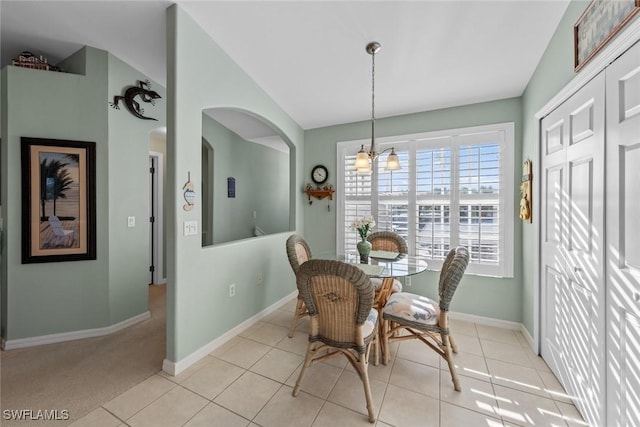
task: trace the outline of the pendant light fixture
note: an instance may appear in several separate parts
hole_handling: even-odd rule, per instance
[[[368,174],[372,172],[372,167],[379,155],[389,150],[392,150],[387,159],[385,170],[397,170],[401,169],[398,157],[393,147],[386,149],[379,153],[375,152],[375,55],[380,51],[381,47],[380,43],[376,42],[371,42],[366,45],[366,50],[372,57],[372,94],[371,98],[372,102],[371,121],[371,144],[368,152],[364,150],[364,145],[362,145],[356,156],[356,160],[354,165],[358,174]]]

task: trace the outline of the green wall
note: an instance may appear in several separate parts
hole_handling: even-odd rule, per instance
[[[381,119],[376,120],[376,136],[381,137],[506,122],[515,122],[514,172],[516,177],[521,174],[521,106],[520,97],[496,101]],[[451,308],[454,311],[517,322],[521,322],[522,302],[521,251],[521,221],[516,221],[514,229],[515,242],[514,267],[514,278],[504,279],[467,275],[458,289]],[[336,187],[337,172],[336,167],[336,144],[341,141],[364,139],[370,136],[370,122],[366,121],[305,131],[305,163],[304,178],[306,182],[310,182],[310,171],[315,164],[325,164],[329,170],[329,182]],[[304,235],[315,252],[332,251],[336,249],[336,204],[332,203],[332,211],[328,211],[324,202],[304,206]],[[412,287],[409,291],[423,294],[437,299],[438,272],[428,272],[412,277]],[[514,183],[514,198],[519,196],[519,183]],[[514,210],[513,216],[517,218],[517,214]]]
[[[108,238],[107,210],[108,206],[108,173],[106,160],[108,141],[107,114],[105,106],[108,93],[107,82],[107,52],[91,49],[83,49],[74,55],[74,63],[85,70],[85,75],[39,71],[10,66],[5,67],[6,89],[3,94],[5,104],[2,129],[3,150],[2,163],[2,181],[8,183],[2,195],[2,203],[5,215],[5,236],[6,246],[3,251],[6,279],[3,283],[3,338],[10,340],[101,327],[109,325]],[[21,136],[86,141],[94,141],[96,145],[96,185],[97,260],[21,265],[21,190],[20,141]]]
[[[9,66],[2,69],[2,188],[1,199],[5,226],[2,253],[2,335],[7,341],[105,327],[147,312],[148,256],[148,171],[149,131],[164,122],[166,108],[162,102],[155,108],[147,108],[161,121],[155,122],[138,120],[125,109],[118,110],[109,109],[108,102],[125,87],[144,77],[123,62],[101,50],[84,47],[61,64],[69,73],[46,72]],[[97,260],[84,261],[32,264],[21,264],[21,195],[20,140],[22,136],[96,142],[96,188]],[[136,216],[136,228],[127,228],[127,216]],[[164,90],[155,84],[154,88],[166,99]]]
[[[203,113],[203,138],[214,151],[213,184],[213,204],[213,245],[248,238],[254,236],[254,224],[268,234],[289,231],[289,189],[290,185],[289,154],[246,140],[223,126],[207,115]],[[236,181],[236,196],[232,198],[227,197],[227,177],[233,177]],[[203,182],[203,204],[207,197]],[[255,210],[257,219],[252,219]]]
[[[143,115],[157,120],[142,120],[134,116],[121,103],[121,110],[107,108],[107,113],[109,136],[107,165],[109,178],[108,183],[109,206],[108,211],[109,243],[109,264],[110,320],[112,324],[128,319],[147,310],[148,302],[148,285],[150,281],[150,267],[149,250],[150,241],[149,218],[150,195],[149,188],[149,160],[150,132],[166,124],[166,90],[155,82],[151,81],[149,86],[162,97],[153,104],[140,102],[140,107],[145,110]],[[113,55],[108,56],[108,92],[110,101],[116,95],[122,95],[125,88],[137,85],[138,81],[144,81],[148,78]],[[126,219],[134,215],[136,223],[136,227],[128,227]]]
[[[201,183],[202,111],[209,108],[230,108],[251,113],[277,129],[290,147],[291,158],[290,165],[295,182],[290,189],[291,208],[289,218],[290,229],[302,229],[301,169],[303,150],[303,131],[241,68],[237,66],[179,5],[172,5],[168,10],[167,26],[168,72],[167,154],[168,158],[168,259],[167,360],[176,363],[197,351],[239,324],[295,291],[295,285],[285,251],[285,242],[290,233],[281,233],[202,248],[200,236],[185,236],[181,233],[184,220],[202,223],[200,185],[196,189],[196,207],[189,212],[182,210],[182,188],[190,171],[192,182]],[[228,285],[236,283],[236,297],[228,297]],[[257,273],[263,274],[264,280],[260,285],[255,284]],[[224,158],[217,152],[213,162],[225,162]],[[198,66],[193,66],[194,55],[198,56]]]
[[[536,121],[534,115],[575,76],[573,64],[574,57],[573,44],[573,26],[590,2],[586,0],[572,0],[557,28],[522,97],[523,110],[522,161],[534,158],[535,130]],[[535,252],[534,243],[534,228],[532,224],[524,224],[522,232],[522,246],[523,308],[522,323],[532,336],[534,331],[534,316],[535,290],[533,281]],[[535,205],[537,197],[534,193],[533,198]],[[532,221],[540,221],[535,216]],[[541,178],[534,176],[534,180]]]

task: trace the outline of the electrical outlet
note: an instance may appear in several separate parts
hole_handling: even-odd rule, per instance
[[[229,297],[234,297],[236,293],[236,285],[233,283],[229,285]]]
[[[408,276],[404,278],[404,285],[408,287],[410,287],[412,286],[411,282],[411,278],[412,277]]]
[[[258,273],[256,276],[256,284],[260,285],[261,284],[263,283],[263,275],[262,273]]]

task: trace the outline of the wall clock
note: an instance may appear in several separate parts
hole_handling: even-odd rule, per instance
[[[314,166],[311,172],[311,178],[315,184],[320,185],[324,184],[327,181],[328,177],[328,169],[323,165],[317,165],[315,166]]]

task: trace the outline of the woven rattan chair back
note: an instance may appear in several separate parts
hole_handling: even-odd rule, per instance
[[[442,311],[448,311],[451,300],[463,276],[469,261],[469,254],[467,248],[460,246],[450,250],[443,264],[440,275],[439,284],[439,304]]]
[[[293,271],[294,275],[297,275],[301,265],[312,258],[312,253],[310,247],[304,238],[297,234],[293,234],[286,240],[286,250],[289,262]],[[300,295],[298,295],[293,319],[289,330],[288,337],[292,338],[295,332],[295,330],[300,320],[308,315],[307,309]]]
[[[330,345],[343,348],[353,348],[363,354],[365,344],[362,337],[356,337],[357,327],[363,325],[370,314],[374,297],[374,291],[369,278],[361,269],[343,262],[332,260],[310,260],[302,266],[297,277],[297,284],[299,292],[311,316],[311,322],[310,341],[321,341]]]
[[[331,357],[344,355],[358,374],[363,384],[368,413],[369,421],[373,423],[375,418],[368,373],[368,362],[370,351],[377,344],[378,328],[378,313],[373,307],[374,289],[368,276],[359,267],[335,260],[312,260],[301,265],[296,277],[298,290],[308,310],[310,318],[309,342],[304,363],[293,391],[293,396],[297,395],[300,389],[307,369],[314,363],[323,361]]]
[[[403,237],[396,233],[388,231],[379,231],[370,234],[367,239],[372,245],[372,250],[378,250],[396,252],[404,254],[408,253],[408,247],[406,242]]]
[[[304,238],[297,234],[293,234],[286,240],[286,248],[288,259],[294,274],[297,274],[301,264],[312,258],[311,250],[308,244]]]

